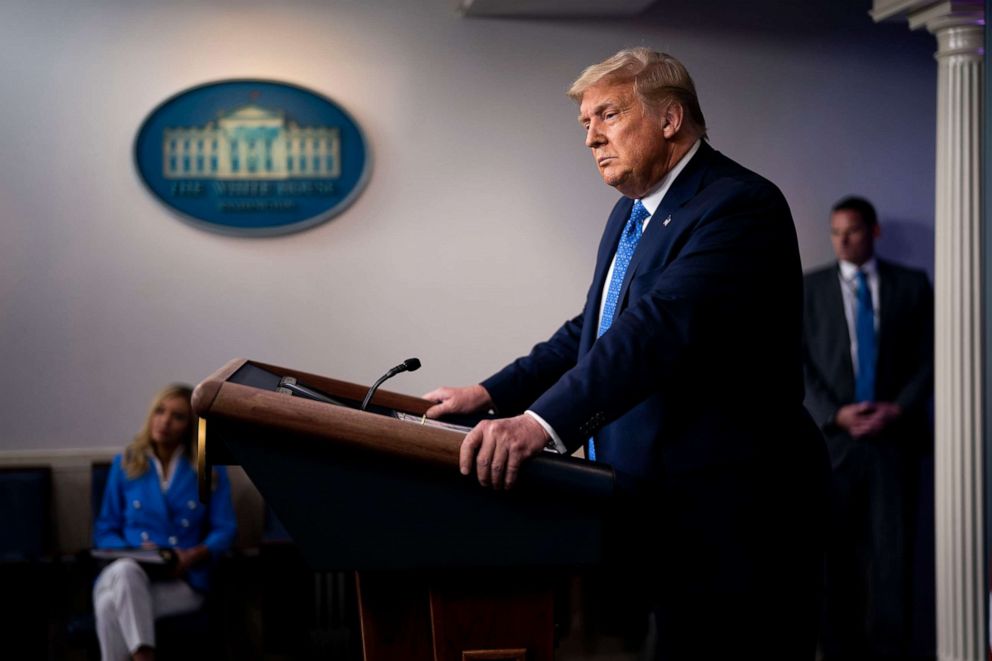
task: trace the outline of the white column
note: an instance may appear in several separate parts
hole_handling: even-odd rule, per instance
[[[980,183],[981,179],[981,135],[983,27],[970,23],[939,20],[931,29],[938,39],[938,111],[935,239],[935,406],[936,420],[935,473],[937,530],[936,549],[938,658],[950,660],[986,660],[985,616],[988,591],[985,583],[984,516],[984,472],[982,390],[983,338],[982,300]]]
[[[876,0],[873,15],[876,20],[905,15],[913,29],[925,27],[937,38],[938,51],[935,241],[935,444],[937,624],[937,654],[942,661],[983,661],[988,658],[985,624],[988,589],[985,583],[984,512],[983,392],[981,230],[980,188],[982,176],[981,129],[983,89],[984,3],[980,0]]]

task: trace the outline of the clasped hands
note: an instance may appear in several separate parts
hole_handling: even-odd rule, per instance
[[[524,460],[542,451],[549,439],[547,432],[533,417],[523,414],[514,417],[494,420],[485,420],[476,425],[464,439],[460,447],[459,466],[462,475],[470,475],[474,467],[479,483],[483,486],[498,489],[510,489],[516,481],[520,467]],[[477,413],[492,407],[493,403],[487,390],[481,384],[463,387],[442,387],[425,394],[423,398],[437,403],[426,412],[427,418],[438,418],[445,415]]]
[[[898,404],[887,402],[860,402],[842,406],[837,412],[834,419],[837,426],[845,430],[855,439],[859,439],[878,435],[887,428],[902,415],[902,408]]]

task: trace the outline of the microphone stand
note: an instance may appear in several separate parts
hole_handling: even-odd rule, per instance
[[[418,358],[409,358],[402,363],[392,368],[388,371],[373,384],[368,391],[361,405],[360,410],[365,411],[368,404],[379,387],[383,382],[399,373],[407,371],[414,371],[420,368],[421,364]]]

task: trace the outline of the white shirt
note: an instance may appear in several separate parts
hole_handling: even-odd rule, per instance
[[[167,465],[164,467],[155,454],[149,450],[146,453],[156,470],[159,480],[162,492],[165,493],[168,489],[175,472],[179,459],[184,452],[183,446],[179,446],[173,453]]]
[[[858,360],[858,345],[856,325],[857,295],[857,274],[859,267],[848,261],[839,261],[839,270],[838,275],[840,283],[846,320],[849,333],[852,365],[856,377],[859,369]],[[874,326],[877,334],[879,326],[879,289],[880,285],[876,260],[873,256],[859,268],[865,273],[871,295],[874,321]]]
[[[698,150],[702,139],[697,139],[690,149],[663,178],[653,190],[639,200],[650,215],[643,221],[642,232],[646,230],[649,222],[660,205],[672,184]],[[553,428],[541,417],[530,409],[524,412],[533,418],[542,426],[552,439],[555,449],[562,454],[567,454],[567,448]],[[597,331],[601,321],[616,261],[615,252],[605,279],[601,295],[599,313],[597,317]]]

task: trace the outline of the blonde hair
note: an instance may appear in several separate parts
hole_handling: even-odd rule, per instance
[[[157,408],[167,399],[177,397],[182,398],[189,406],[193,388],[184,384],[172,384],[158,392],[153,399],[144,423],[141,429],[130,444],[125,449],[123,455],[122,466],[127,476],[132,479],[138,477],[148,470],[149,466],[147,452],[152,446],[150,429],[152,418]],[[182,444],[187,455],[191,450],[195,432],[195,417],[190,406],[188,427],[182,437]]]
[[[638,98],[648,107],[658,107],[675,101],[681,105],[689,122],[705,137],[706,127],[694,84],[685,66],[677,59],[667,54],[640,47],[621,50],[603,62],[587,67],[569,88],[567,95],[578,103],[589,88],[604,82],[613,83],[631,82]]]

